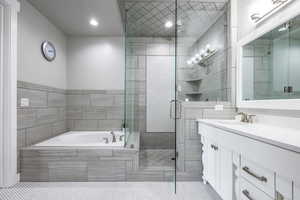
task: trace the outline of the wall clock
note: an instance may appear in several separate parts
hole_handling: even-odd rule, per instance
[[[52,43],[48,41],[44,41],[41,46],[41,50],[43,55],[46,60],[50,62],[54,60],[56,56],[56,51],[55,47]]]

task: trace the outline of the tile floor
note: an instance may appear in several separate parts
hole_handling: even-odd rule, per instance
[[[97,183],[21,183],[11,188],[0,190],[0,200],[220,200],[220,198],[214,193],[210,187],[200,182],[178,182],[177,186],[178,190],[177,196],[173,194],[173,184],[165,182],[99,182]]]

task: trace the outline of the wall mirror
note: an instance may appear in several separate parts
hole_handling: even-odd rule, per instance
[[[263,108],[279,108],[275,106],[280,106],[284,109],[289,108],[282,103],[288,103],[288,100],[294,100],[294,102],[300,102],[300,21],[300,15],[290,20],[263,34],[255,39],[241,45],[240,44],[239,61],[239,73],[238,82],[239,94],[238,96],[241,107],[255,107],[255,106]]]

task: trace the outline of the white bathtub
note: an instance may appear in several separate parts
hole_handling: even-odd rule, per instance
[[[121,142],[119,137],[125,134],[123,132],[119,131],[114,131],[114,132],[116,136],[116,142],[112,144],[112,138],[113,138],[109,131],[71,131],[42,142],[35,145],[33,146],[51,146],[55,147],[68,146],[83,146],[81,147],[87,146],[100,147],[98,146],[111,147],[124,147],[125,141],[124,135],[123,137]],[[105,139],[103,138],[108,138],[109,142],[105,144]]]

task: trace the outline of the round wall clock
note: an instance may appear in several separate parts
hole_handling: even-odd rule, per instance
[[[56,55],[56,51],[55,47],[52,43],[48,41],[44,41],[41,46],[42,53],[44,57],[47,61],[53,61],[55,59]]]

